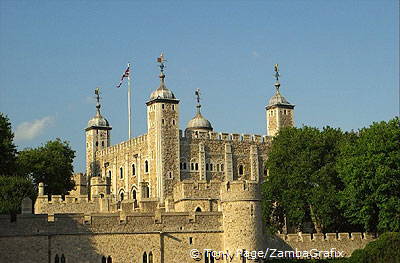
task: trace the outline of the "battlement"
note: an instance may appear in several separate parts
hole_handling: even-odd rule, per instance
[[[88,196],[86,195],[73,196],[69,195],[64,196],[58,195],[39,195],[36,200],[34,208],[35,208],[35,214],[58,213],[82,213],[86,212],[88,213],[101,211],[102,207],[102,203],[106,202],[110,202],[112,196],[106,196],[102,198],[98,196],[94,196],[89,200]]]
[[[222,141],[245,142],[267,143],[271,141],[271,137],[270,136],[250,134],[225,133],[221,132],[219,133],[211,131],[209,132],[196,131],[186,130],[184,133],[180,130],[180,135],[181,139],[197,139],[218,140]]]
[[[106,148],[101,150],[96,151],[96,155],[101,156],[108,155],[106,154],[116,153],[119,151],[129,149],[129,148],[141,145],[146,142],[147,142],[147,134],[146,134],[133,138],[129,140]]]
[[[241,201],[260,200],[260,186],[258,182],[252,181],[242,180],[244,181],[233,181],[223,182],[221,185],[221,201]]]
[[[206,181],[199,181],[185,180],[185,181],[177,183],[174,188],[173,194],[175,201],[186,199],[219,199],[220,190],[221,182],[212,180],[208,182]]]
[[[374,239],[375,239],[375,235],[370,233],[367,233],[356,232],[352,233],[318,233],[308,234],[304,233],[290,234],[278,234],[277,236],[283,240],[285,241],[296,242],[307,242],[314,241],[312,242],[323,241],[343,241],[348,240],[361,241],[366,240],[370,241]]]
[[[15,221],[11,222],[10,216],[0,216],[0,236],[23,235],[39,235],[44,233],[48,234],[54,232],[57,234],[91,233],[120,233],[124,232],[135,233],[160,233],[160,231],[169,232],[185,232],[208,231],[222,232],[221,212],[204,212],[200,213],[176,212],[167,212],[157,211],[154,213],[139,213],[135,212],[127,213],[123,212],[111,213],[71,214],[18,215]]]

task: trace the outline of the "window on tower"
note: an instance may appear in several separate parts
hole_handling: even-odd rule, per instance
[[[243,165],[239,165],[239,175],[241,175],[241,177],[244,173]]]
[[[135,168],[135,164],[132,164],[132,176],[135,176],[136,174]]]
[[[123,169],[124,168],[120,167],[120,179],[123,179]]]
[[[148,160],[146,160],[145,163],[145,168],[144,166],[145,173],[148,173],[149,171],[149,167]]]

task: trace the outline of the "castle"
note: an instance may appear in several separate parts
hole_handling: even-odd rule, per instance
[[[2,251],[15,251],[0,255],[0,262],[97,262],[101,263],[120,262],[161,263],[192,262],[260,262],[249,256],[239,256],[239,251],[264,251],[268,248],[275,247],[288,250],[316,248],[323,251],[329,248],[341,249],[347,255],[357,248],[363,247],[372,237],[358,233],[326,234],[292,234],[269,238],[262,225],[260,186],[267,174],[264,164],[267,159],[272,139],[282,127],[294,126],[294,105],[289,103],[280,93],[279,72],[276,64],[275,93],[266,105],[266,128],[268,136],[215,132],[210,122],[202,115],[198,89],[195,93],[198,97],[196,114],[188,123],[184,131],[180,130],[179,101],[171,90],[166,87],[163,61],[160,62],[160,83],[147,102],[147,134],[110,146],[111,127],[100,111],[99,93],[97,92],[96,116],[90,119],[86,128],[86,174],[74,174],[76,188],[67,196],[45,195],[43,183],[39,184],[38,195],[34,208],[34,215],[29,210],[29,200],[24,200],[22,215],[17,217],[16,222],[9,222],[8,218],[0,217],[0,242]],[[208,250],[226,252],[225,256],[206,252]],[[196,256],[190,253],[197,251]]]

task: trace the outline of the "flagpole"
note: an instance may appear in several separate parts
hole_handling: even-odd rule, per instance
[[[127,79],[128,77],[128,137],[130,140],[131,136],[131,88],[130,67],[130,63],[128,63],[128,67],[129,71],[128,75]]]

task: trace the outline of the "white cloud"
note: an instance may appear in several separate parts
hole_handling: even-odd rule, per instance
[[[54,118],[50,116],[47,116],[40,119],[34,120],[30,122],[24,122],[17,126],[15,133],[15,140],[18,141],[26,141],[31,140],[42,134],[44,130],[48,127],[54,122]]]

